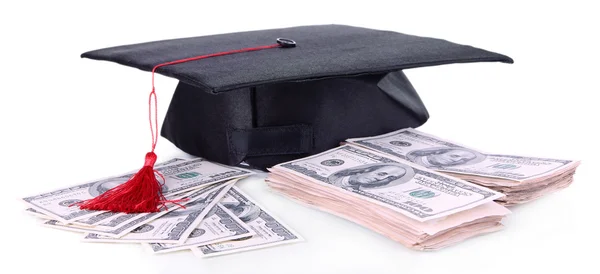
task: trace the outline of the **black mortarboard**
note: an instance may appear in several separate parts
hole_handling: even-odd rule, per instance
[[[224,164],[235,165],[243,161],[255,167],[266,168],[281,162],[321,152],[334,147],[347,138],[376,135],[402,128],[421,126],[428,118],[428,112],[413,87],[401,70],[411,68],[456,63],[498,61],[512,64],[512,59],[507,56],[443,40],[409,35],[393,32],[338,25],[319,25],[235,33],[160,41],[107,48],[84,53],[81,57],[110,61],[148,71],[160,64],[168,63],[157,68],[156,72],[179,80],[160,134],[185,152]],[[281,40],[285,47],[259,47],[275,43],[281,36],[297,42],[295,48]],[[212,55],[200,60],[185,60],[189,57]],[[253,51],[237,52],[249,48]],[[175,60],[186,61],[171,64]]]

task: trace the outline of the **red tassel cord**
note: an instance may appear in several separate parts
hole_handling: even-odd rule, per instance
[[[94,198],[89,200],[83,201],[77,204],[82,210],[97,210],[130,213],[135,213],[156,212],[166,207],[166,203],[176,203],[182,200],[166,200],[162,192],[162,187],[166,179],[158,171],[154,170],[154,165],[157,159],[157,155],[154,152],[158,140],[157,101],[154,83],[154,77],[157,69],[164,66],[172,65],[214,57],[238,53],[248,52],[287,46],[278,43],[270,45],[235,50],[216,53],[187,58],[164,63],[157,65],[152,69],[152,89],[149,98],[149,120],[152,139],[152,151],[146,154],[144,166],[126,182],[113,188]],[[162,182],[157,179],[160,178]]]

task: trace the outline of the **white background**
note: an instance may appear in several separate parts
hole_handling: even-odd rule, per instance
[[[458,1],[410,1],[414,3],[362,1],[358,4],[283,0],[270,3],[255,1],[192,1],[185,3],[174,1],[108,1],[64,3],[60,1],[3,1],[0,5],[0,96],[2,196],[1,253],[3,272],[86,273],[356,273],[502,273],[593,272],[597,270],[599,181],[597,176],[600,107],[598,97],[598,27],[600,23],[594,1],[497,1],[487,3]],[[334,216],[304,207],[269,191],[261,179],[244,180],[240,186],[307,239],[303,243],[209,259],[198,259],[189,252],[153,256],[137,245],[80,243],[78,234],[41,227],[34,218],[24,214],[17,198],[139,168],[150,145],[147,121],[147,100],[151,74],[111,63],[80,59],[79,55],[88,50],[139,42],[239,31],[328,23],[346,24],[441,38],[506,54],[515,59],[514,65],[496,63],[466,64],[414,69],[405,71],[428,108],[432,117],[421,130],[490,152],[583,160],[573,186],[529,204],[514,208],[502,231],[470,240],[440,251],[425,253],[413,251],[364,228]],[[177,81],[159,75],[157,82],[160,118],[165,113]],[[162,138],[157,150],[160,160],[186,155]]]

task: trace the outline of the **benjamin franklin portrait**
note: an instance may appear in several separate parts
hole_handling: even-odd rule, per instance
[[[408,160],[422,166],[430,168],[441,167],[450,167],[464,165],[470,165],[478,163],[485,159],[485,155],[469,149],[458,147],[438,147],[434,148],[422,149],[409,152],[407,155]]]
[[[343,188],[356,190],[365,189],[385,188],[394,186],[408,182],[414,175],[414,170],[409,166],[397,163],[377,163],[359,166],[339,171],[331,175],[327,179],[330,184]]]

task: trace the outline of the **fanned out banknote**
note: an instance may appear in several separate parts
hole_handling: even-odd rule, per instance
[[[194,196],[198,192],[202,192],[202,190],[195,193],[190,196],[190,202],[183,204],[184,207],[176,209],[165,214],[159,218],[155,219],[140,226],[120,238],[116,238],[105,236],[95,233],[88,233],[84,239],[86,241],[110,242],[121,243],[129,242],[142,243],[164,243],[181,244],[186,241],[189,235],[204,218],[209,211],[214,207],[233,185],[234,181],[221,187],[215,187],[214,190],[209,190],[200,195]]]
[[[189,234],[194,226],[188,222],[200,223],[202,217],[199,216],[208,212],[207,207],[212,206],[225,194],[235,181],[228,183],[224,183],[214,184],[201,189],[192,191],[180,198],[188,200],[179,204],[169,204],[166,208],[154,213],[146,213],[128,214],[129,215],[136,215],[114,229],[100,226],[90,227],[85,227],[75,224],[65,224],[55,220],[48,221],[42,224],[49,227],[104,236],[100,237],[98,241],[112,242],[154,242],[177,243],[184,241],[187,236],[185,233]],[[146,225],[153,222],[154,226]],[[181,232],[180,228],[186,228]],[[157,230],[151,229],[155,226]],[[162,230],[163,227],[168,230]],[[137,230],[135,233],[129,233]],[[186,207],[191,204],[190,208]]]
[[[90,217],[73,221],[73,224],[83,226],[94,226],[98,225],[108,227],[104,229],[117,229],[121,225],[126,225],[127,221],[136,216],[137,215],[131,214],[126,214],[114,212],[103,212],[103,213],[91,216]],[[172,159],[164,162],[158,163],[154,166],[159,167],[168,165],[179,162],[185,161],[185,159],[177,158]]]
[[[81,201],[93,198],[120,184],[125,183],[135,172],[127,174],[91,182],[24,198],[23,199],[30,207],[51,217],[65,224],[92,217],[103,212],[87,210],[82,210],[78,207],[73,205]],[[184,161],[176,161],[168,165],[157,166],[156,170],[164,175],[165,181],[163,187],[163,194],[167,197],[174,197],[175,195],[211,185],[220,182],[226,181],[251,175],[253,172],[239,168],[222,165],[210,162],[200,158]],[[110,226],[113,230],[117,227]]]
[[[177,158],[154,166],[166,175],[167,181],[163,190],[171,199],[184,201],[177,204],[168,204],[166,209],[153,213],[143,213],[131,214],[96,211],[82,211],[70,206],[79,200],[88,198],[118,184],[103,187],[100,182],[115,182],[116,178],[125,180],[126,176],[120,176],[47,193],[24,198],[29,206],[25,212],[41,219],[43,226],[83,233],[85,242],[135,243],[146,245],[153,253],[165,253],[182,250],[189,250],[198,247],[209,247],[215,250],[212,255],[228,254],[253,249],[300,241],[301,237],[253,202],[247,195],[237,188],[231,188],[238,180],[254,173],[243,169],[225,166],[208,162],[202,159],[183,160]],[[233,242],[241,243],[231,247]],[[265,233],[269,228],[272,233]]]
[[[79,225],[97,226],[95,225],[105,226],[114,229],[118,228],[119,225],[124,225],[127,220],[131,219],[134,215],[114,212],[103,212],[103,213],[91,216],[92,217],[77,220],[72,223]],[[167,161],[155,164],[155,167],[160,167],[169,165],[174,163],[183,162],[187,160],[180,158],[174,158]]]
[[[299,234],[295,232],[288,226],[255,202],[246,194],[234,186],[223,198],[220,202],[220,204],[231,211],[245,223],[255,234],[254,236],[223,242],[203,245],[192,248],[192,250],[198,257],[209,257],[223,255],[287,244],[298,242],[303,240]]]
[[[403,129],[383,135],[363,138],[347,139],[347,143],[385,154],[389,157],[405,160],[417,165],[448,174],[452,176],[490,188],[505,194],[505,197],[499,198],[498,202],[507,205],[521,204],[538,198],[546,194],[566,187],[571,184],[579,161],[485,153],[414,129]]]
[[[183,250],[188,250],[193,247],[218,243],[233,240],[239,240],[252,237],[255,234],[250,227],[246,224],[232,212],[220,204],[216,204],[202,221],[191,233],[184,243],[178,244],[151,243],[147,245],[153,253],[165,253]]]
[[[501,222],[502,218],[511,212],[492,201],[505,196],[488,188],[430,170],[401,159],[356,146],[345,145],[319,154],[277,165],[272,168],[266,180],[270,187],[279,192],[303,203],[310,205],[360,224],[414,249],[425,250],[437,249],[480,234],[495,231],[502,227]]]

